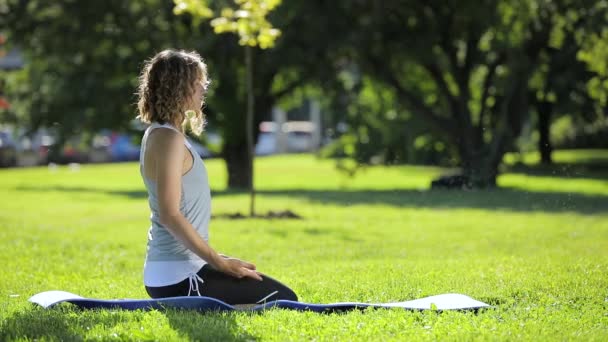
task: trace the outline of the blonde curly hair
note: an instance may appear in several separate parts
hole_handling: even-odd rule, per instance
[[[205,120],[202,110],[202,103],[193,98],[199,82],[203,85],[203,96],[210,82],[208,78],[206,65],[198,53],[169,49],[160,52],[146,62],[139,79],[138,98],[138,108],[139,114],[137,118],[146,123],[158,122],[162,124],[168,123],[180,128],[189,123],[191,132],[198,135],[203,131]]]

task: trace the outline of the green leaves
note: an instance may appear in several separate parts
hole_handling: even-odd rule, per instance
[[[213,12],[207,5],[207,0],[175,0],[174,14],[179,15],[187,13],[192,15],[195,19],[199,20],[203,18],[209,18],[213,17]]]
[[[179,14],[190,13],[197,23],[202,19],[207,19],[215,16],[210,23],[216,33],[234,33],[238,35],[239,39],[239,44],[245,46],[259,47],[264,49],[273,47],[276,40],[281,34],[280,30],[273,27],[266,17],[271,11],[281,3],[281,0],[236,0],[237,8],[223,7],[216,16],[209,6],[208,1],[204,0],[174,0],[175,4],[174,13]]]
[[[608,102],[608,29],[603,29],[601,33],[596,33],[586,36],[583,44],[583,48],[578,52],[577,56],[580,60],[585,62],[590,70],[597,74],[597,75],[588,81],[587,85],[587,89],[591,97],[598,100],[604,107]]]

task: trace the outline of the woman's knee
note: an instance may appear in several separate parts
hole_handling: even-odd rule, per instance
[[[277,291],[276,296],[272,299],[277,299],[294,301],[298,301],[298,297],[293,290],[284,284],[277,280],[264,274],[262,276],[264,280],[264,283],[267,283],[268,288],[273,288]]]
[[[281,299],[293,301],[298,301],[298,298],[294,291],[287,287],[286,287],[280,291],[279,292],[279,299]]]

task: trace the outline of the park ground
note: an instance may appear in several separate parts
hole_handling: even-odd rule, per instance
[[[500,189],[485,191],[428,191],[429,181],[446,170],[421,166],[377,166],[361,169],[352,179],[339,173],[331,160],[319,160],[309,155],[269,157],[256,160],[257,208],[260,213],[288,209],[303,217],[299,220],[212,219],[211,244],[218,251],[257,263],[259,270],[274,276],[294,289],[302,301],[318,303],[348,301],[375,302],[403,301],[443,293],[462,293],[495,306],[479,312],[410,312],[392,308],[332,314],[271,310],[261,313],[201,313],[178,310],[137,312],[115,310],[83,311],[66,304],[46,311],[26,301],[33,294],[48,290],[63,290],[95,298],[147,298],[141,279],[149,215],[145,192],[136,163],[0,170],[0,262],[3,271],[0,286],[0,340],[337,340],[608,340],[608,167],[608,151],[563,151],[555,154],[558,164],[552,168],[514,167],[499,178]],[[224,190],[226,176],[222,160],[207,160],[215,215],[248,211],[248,195]]]

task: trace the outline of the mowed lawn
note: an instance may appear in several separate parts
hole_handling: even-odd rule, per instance
[[[322,340],[608,340],[608,172],[509,173],[498,178],[502,189],[490,191],[428,191],[429,180],[446,170],[417,166],[368,167],[351,179],[337,172],[333,162],[302,155],[261,158],[256,161],[257,206],[259,212],[288,209],[304,217],[300,220],[243,220],[213,219],[211,223],[211,245],[219,251],[257,263],[258,269],[292,286],[302,301],[320,303],[347,301],[376,302],[402,301],[443,293],[462,293],[495,306],[479,312],[410,312],[397,309],[371,309],[338,314],[320,314],[273,309],[262,313],[202,313],[174,310],[160,311],[79,310],[67,303],[47,311],[26,302],[31,295],[48,290],[63,290],[95,298],[147,298],[141,279],[149,215],[146,195],[136,163],[67,167],[0,170],[0,340]],[[248,195],[225,191],[226,171],[222,160],[207,160],[207,166],[213,191],[213,213],[217,215],[248,211]],[[608,152],[591,152],[591,157],[608,160]],[[556,155],[566,162],[573,162],[571,152]]]

